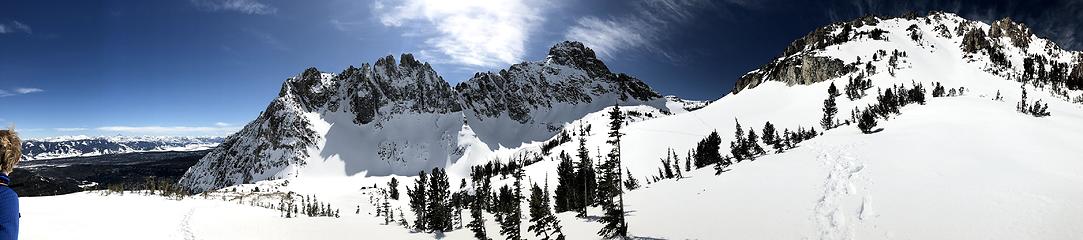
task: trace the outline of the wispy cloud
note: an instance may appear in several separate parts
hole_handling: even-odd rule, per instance
[[[274,49],[282,51],[288,51],[292,49],[276,37],[269,33],[255,30],[251,29],[244,29],[244,31],[248,33],[254,37],[261,42],[265,44]]]
[[[21,32],[28,34],[33,34],[32,28],[30,26],[18,21],[13,21],[6,23],[0,23],[0,34],[16,33]]]
[[[621,15],[603,17],[589,16],[579,18],[574,26],[570,27],[565,33],[565,39],[583,42],[604,57],[612,58],[624,51],[635,49],[645,49],[650,52],[661,55],[672,61],[676,61],[677,57],[658,44],[665,40],[673,29],[692,21],[706,9],[717,9],[718,2],[706,0],[664,0],[650,1],[644,0],[634,2],[633,10]],[[724,3],[747,7],[753,3],[745,1],[729,1]]]
[[[239,127],[227,126],[214,126],[202,127],[180,126],[106,126],[102,127],[96,128],[97,131],[137,134],[168,135],[183,135],[206,134],[226,134],[234,132],[240,129]]]
[[[231,124],[222,122],[216,122],[214,125],[218,127],[226,127],[231,126]]]
[[[190,0],[193,5],[202,10],[209,11],[233,11],[248,14],[263,15],[274,14],[277,12],[277,8],[256,0]]]
[[[41,92],[45,91],[44,90],[39,88],[16,88],[10,90],[0,89],[0,97],[7,97],[26,94]]]
[[[377,0],[373,6],[373,12],[383,25],[393,27],[406,27],[410,30],[404,36],[424,36],[426,48],[421,50],[421,54],[432,60],[449,59],[449,63],[473,66],[484,66],[489,67],[521,62],[524,57],[525,47],[532,33],[545,19],[541,14],[550,7],[548,2],[541,0],[415,0],[393,1]],[[349,24],[336,24],[336,27],[349,27]],[[425,33],[420,35],[414,29]]]
[[[55,131],[62,132],[71,132],[82,131],[86,131],[90,129],[86,128],[54,128]]]

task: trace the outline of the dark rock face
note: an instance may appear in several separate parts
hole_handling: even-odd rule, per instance
[[[806,85],[838,77],[856,71],[857,67],[853,65],[847,64],[838,59],[828,57],[812,56],[808,54],[802,54],[802,55],[784,59],[777,61],[765,66],[754,72],[748,73],[737,80],[733,93],[737,93],[744,88],[754,88],[766,80],[784,82],[788,85]]]
[[[548,59],[559,65],[573,66],[586,71],[593,78],[604,77],[607,75],[612,74],[606,65],[597,58],[593,50],[586,47],[580,42],[565,41],[557,44],[548,51]]]
[[[1030,45],[1031,30],[1022,23],[1016,23],[1009,18],[1005,18],[992,23],[991,28],[990,27],[989,37],[996,40],[1002,37],[1008,37],[1012,45],[1019,48],[1025,48]]]
[[[847,64],[838,59],[816,56],[813,52],[825,49],[826,47],[847,42],[857,38],[866,37],[875,40],[887,40],[883,35],[885,31],[878,29],[862,32],[854,30],[863,26],[874,25],[880,22],[879,17],[868,15],[851,21],[831,24],[814,30],[808,34],[792,42],[785,49],[779,58],[739,78],[731,92],[735,94],[747,88],[753,88],[765,81],[781,81],[791,85],[799,84],[804,85],[810,84],[841,76],[857,70],[855,66]]]

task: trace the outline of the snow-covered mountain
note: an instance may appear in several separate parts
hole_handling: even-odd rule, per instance
[[[612,105],[647,105],[669,112],[669,106],[699,106],[695,104],[672,104],[641,81],[629,75],[611,72],[592,50],[577,42],[562,42],[552,47],[545,60],[517,64],[498,72],[477,73],[471,78],[453,87],[433,70],[429,64],[420,62],[409,54],[403,54],[398,61],[392,56],[381,58],[374,63],[348,68],[337,74],[322,72],[313,67],[285,81],[277,98],[258,117],[204,158],[182,178],[181,183],[199,191],[261,180],[294,177],[309,174],[322,176],[354,175],[362,172],[367,175],[412,174],[435,167],[445,167],[475,152],[518,147],[525,143],[547,140],[557,134],[565,124]],[[483,160],[489,156],[474,154]]]
[[[34,160],[86,156],[93,156],[109,154],[139,152],[170,151],[189,151],[211,149],[226,139],[222,137],[187,137],[165,136],[108,136],[92,137],[80,135],[78,136],[64,136],[35,139],[30,139],[23,141],[22,146],[23,160]]]

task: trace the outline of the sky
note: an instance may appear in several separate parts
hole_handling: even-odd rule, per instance
[[[0,0],[0,127],[13,126],[26,138],[72,135],[150,135],[215,136],[229,134],[255,118],[277,94],[283,81],[309,67],[336,73],[351,65],[370,63],[382,56],[413,52],[419,60],[429,62],[452,85],[483,71],[498,71],[516,63],[544,59],[549,47],[563,40],[583,41],[614,71],[627,73],[642,79],[660,93],[689,99],[714,100],[728,92],[737,78],[778,56],[790,42],[823,25],[871,14],[896,15],[909,11],[944,10],[987,22],[1008,16],[1029,25],[1036,33],[1072,50],[1083,50],[1083,0],[1031,1],[889,1],[671,0],[331,0],[323,1],[255,0],[34,1]]]

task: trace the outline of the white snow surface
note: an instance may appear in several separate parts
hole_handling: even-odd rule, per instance
[[[1051,116],[1040,118],[1015,112],[1021,83],[984,70],[991,64],[980,56],[970,61],[959,48],[961,37],[940,38],[920,19],[886,19],[876,26],[888,31],[889,41],[858,40],[827,48],[817,54],[853,61],[859,56],[867,62],[877,49],[907,51],[894,77],[887,73],[887,60],[872,63],[879,69],[867,97],[853,101],[838,97],[839,119],[849,118],[849,110],[875,102],[876,89],[901,84],[922,83],[930,92],[935,81],[948,88],[967,87],[964,96],[931,98],[923,105],[914,104],[901,108],[901,114],[879,122],[880,133],[863,134],[852,125],[841,126],[783,153],[771,153],[751,161],[739,162],[718,176],[711,167],[685,172],[685,178],[663,180],[626,193],[625,198],[631,236],[664,239],[1083,239],[1083,172],[1083,107],[1027,85],[1030,100],[1048,102]],[[145,196],[101,196],[92,192],[49,197],[22,198],[23,234],[28,239],[431,239],[473,239],[469,229],[458,229],[442,235],[412,232],[394,224],[388,226],[372,214],[371,185],[384,187],[391,177],[398,178],[402,195],[415,177],[353,174],[357,169],[380,170],[377,164],[356,168],[340,159],[354,151],[368,151],[377,146],[329,145],[334,134],[360,135],[364,129],[335,130],[334,116],[315,123],[326,139],[321,148],[340,149],[336,155],[322,155],[322,162],[309,161],[297,178],[263,181],[219,190],[211,194],[260,190],[316,195],[344,213],[342,218],[280,218],[275,211],[222,200],[193,198],[177,201]],[[623,165],[641,180],[656,173],[668,148],[682,155],[712,131],[718,129],[723,141],[723,156],[729,152],[725,144],[733,140],[735,118],[745,128],[761,129],[768,120],[780,130],[818,127],[829,81],[797,87],[771,81],[715,101],[696,111],[664,116],[656,106],[630,106],[621,109],[653,114],[634,118],[626,127],[622,145]],[[487,145],[478,139],[477,126],[464,125],[461,118],[418,116],[417,120],[436,125],[439,130],[384,126],[383,131],[400,131],[384,136],[446,134],[463,150],[460,159],[446,159],[453,191],[471,166],[539,150],[542,142],[528,142],[514,148]],[[565,131],[574,132],[582,126],[592,126],[586,140],[592,154],[608,152],[605,133],[608,117],[604,109],[563,125]],[[559,213],[567,239],[597,239],[598,221],[576,218],[572,213]],[[525,168],[529,182],[548,181],[551,190],[557,185],[556,161],[548,158]],[[909,38],[905,28],[914,23],[927,32],[920,45]],[[553,149],[550,156],[577,148],[577,135],[572,140]],[[487,214],[489,238],[501,239],[492,216]],[[392,203],[413,220],[404,197]],[[949,14],[941,22],[948,24],[967,21]],[[833,80],[841,91],[849,75]],[[495,177],[494,188],[511,181]],[[524,220],[524,237],[537,239],[525,231],[529,221]],[[1005,100],[991,100],[998,90]],[[600,209],[591,209],[590,216],[600,216]],[[113,231],[117,225],[131,230]]]

